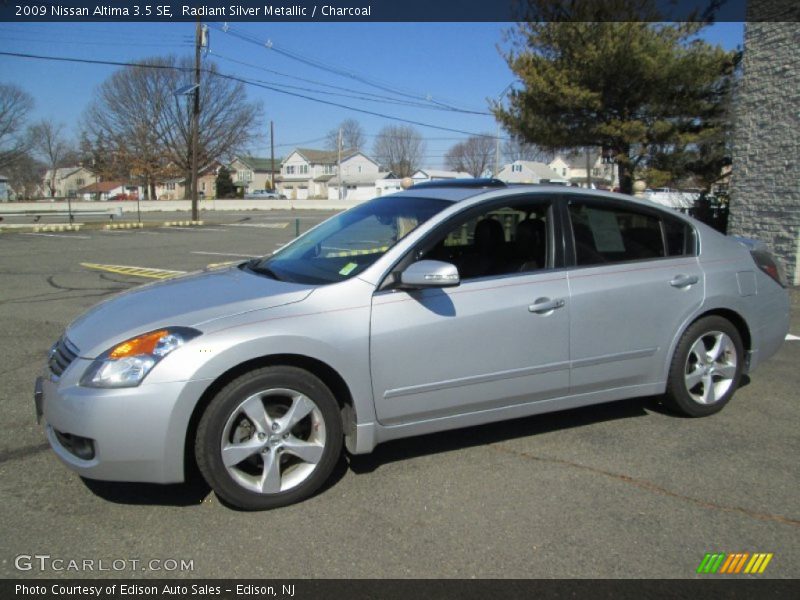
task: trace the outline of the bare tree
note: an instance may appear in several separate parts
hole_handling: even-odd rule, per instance
[[[5,169],[24,154],[28,147],[29,138],[25,135],[24,124],[27,115],[33,106],[33,100],[31,96],[15,85],[5,84],[0,84],[0,168]]]
[[[419,167],[425,152],[426,145],[420,133],[411,126],[402,125],[400,126],[387,126],[381,129],[375,141],[374,154],[380,163],[391,171],[398,177],[402,178],[411,176]]]
[[[489,134],[478,136],[472,136],[452,146],[445,156],[446,163],[450,169],[468,172],[474,177],[480,177],[486,169],[490,165],[495,154],[495,139]]]
[[[51,197],[55,197],[56,189],[56,181],[57,169],[62,166],[64,158],[70,150],[70,145],[64,132],[64,125],[45,119],[33,125],[29,130],[30,142],[33,151],[46,165],[49,170],[50,179],[47,183]]]
[[[513,162],[518,160],[542,162],[547,163],[553,159],[553,153],[545,150],[535,144],[529,143],[515,137],[506,140],[502,147],[502,156],[509,162]]]
[[[191,134],[192,96],[179,96],[174,93],[191,82],[194,62],[189,58],[179,59],[173,56],[146,59],[140,66],[126,67],[118,71],[102,84],[97,98],[85,115],[84,122],[89,148],[105,148],[110,155],[104,167],[118,172],[121,164],[126,165],[129,175],[143,179],[153,198],[157,179],[170,175],[190,176],[192,163]],[[204,65],[199,91],[201,107],[198,142],[198,163],[201,168],[215,159],[238,152],[255,138],[260,126],[261,106],[247,101],[243,83],[222,76],[212,62]]]
[[[214,160],[233,155],[241,151],[257,138],[262,127],[262,109],[260,104],[247,101],[244,84],[220,74],[214,63],[207,63],[204,68],[200,88],[200,110],[198,140],[198,168],[202,168]],[[191,101],[168,103],[159,124],[159,134],[164,141],[170,162],[178,167],[188,177],[191,171],[192,159],[191,146]],[[187,84],[193,61],[187,58],[176,63],[180,70],[167,71],[171,78],[168,89],[173,90]]]
[[[40,187],[45,168],[43,164],[33,158],[29,152],[25,152],[19,156],[6,168],[4,174],[8,175],[10,187],[14,192],[15,200],[27,200],[35,197]]]
[[[326,147],[331,150],[338,149],[340,130],[342,139],[342,148],[350,150],[360,150],[365,146],[366,138],[363,127],[354,119],[346,119],[340,123],[338,127],[329,131],[326,137]]]

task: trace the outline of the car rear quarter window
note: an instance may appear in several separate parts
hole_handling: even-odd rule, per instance
[[[664,232],[668,256],[692,256],[696,254],[696,242],[694,229],[691,225],[677,218],[663,218]]]
[[[659,217],[649,213],[616,206],[607,207],[575,201],[570,203],[569,211],[575,245],[576,265],[581,266],[651,259],[667,256]]]

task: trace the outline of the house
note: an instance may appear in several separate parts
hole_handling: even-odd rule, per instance
[[[329,184],[338,174],[338,165],[341,158],[341,184],[337,177],[335,184],[337,191],[333,197],[338,199],[339,189],[345,190],[349,182],[359,181],[355,186],[363,189],[369,180],[374,190],[374,183],[381,173],[378,163],[359,151],[349,150],[340,153],[336,151],[326,151],[311,149],[299,148],[292,151],[282,163],[278,189],[290,199],[330,198]]]
[[[399,192],[400,188],[400,180],[394,177],[392,172],[367,172],[344,176],[343,189],[340,190],[340,183],[338,174],[328,181],[328,200],[335,200],[342,199],[352,201],[362,201],[369,200],[384,193],[387,188],[389,182],[394,182]]]
[[[141,197],[141,193],[140,186],[131,183],[119,181],[102,181],[85,186],[77,190],[76,197],[81,200],[91,201],[96,200],[104,201],[113,200],[134,200]]]
[[[162,200],[175,200],[188,198],[190,194],[190,186],[185,177],[176,176],[163,178],[157,181],[155,191],[155,199]],[[215,161],[207,166],[200,169],[198,175],[198,194],[200,198],[212,198],[216,196],[216,180],[219,169],[222,165],[219,162]]]
[[[42,188],[46,197],[55,198],[75,197],[79,189],[84,187],[91,182],[96,181],[96,177],[93,172],[81,166],[57,168],[54,173],[52,170],[47,170],[42,181]]]
[[[411,177],[415,184],[427,181],[442,180],[459,179],[472,178],[471,174],[465,172],[442,170],[426,169],[422,169],[416,171]]]
[[[0,202],[8,202],[10,199],[10,189],[8,185],[8,177],[4,176],[5,175],[0,175]]]
[[[518,160],[503,166],[496,178],[508,183],[517,183],[538,184],[543,183],[559,184],[563,185],[568,183],[568,179],[552,169],[544,163],[532,161]]]
[[[280,159],[276,159],[273,163],[270,158],[264,158],[247,155],[241,155],[235,157],[229,166],[231,177],[235,186],[242,189],[242,194],[259,189],[275,189],[275,183],[278,175],[281,171],[280,166]],[[204,191],[201,181],[198,185],[200,192]],[[205,193],[207,197],[214,193],[209,190]]]
[[[567,180],[569,184],[587,188],[587,152],[577,152],[564,156],[558,155],[547,165],[554,171]],[[612,163],[604,163],[600,152],[588,151],[588,161],[590,165],[590,179],[592,187],[602,189],[612,189],[619,186],[616,165]]]
[[[157,199],[162,200],[170,200],[185,199],[187,192],[186,179],[183,177],[173,177],[161,179],[157,182],[155,190]]]

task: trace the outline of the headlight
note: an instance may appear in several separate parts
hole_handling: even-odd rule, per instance
[[[137,336],[117,345],[101,355],[91,364],[80,381],[82,386],[112,388],[137,386],[160,360],[179,347],[195,337],[199,336],[201,332],[187,327],[171,327]]]

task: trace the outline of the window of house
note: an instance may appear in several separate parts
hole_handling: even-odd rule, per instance
[[[440,260],[454,264],[458,269],[462,279],[469,279],[529,272],[549,268],[552,264],[549,236],[551,216],[550,202],[546,200],[530,200],[505,206],[499,206],[456,223],[446,233],[429,243],[420,255],[421,259]]]
[[[78,186],[82,186],[85,184],[85,180],[82,178],[78,178],[76,182],[76,183]]]
[[[294,165],[288,165],[285,167],[286,173],[286,174],[291,175],[292,175],[295,173],[295,169]]]
[[[522,165],[517,164],[513,164],[512,167],[512,172],[515,172],[520,173],[522,170]]]
[[[562,168],[562,176],[566,176],[567,174],[567,170],[566,168]]]
[[[661,220],[657,216],[627,208],[601,206],[575,201],[570,203],[569,209],[576,252],[576,261],[578,265],[590,265],[657,258],[666,256]]]
[[[309,171],[307,163],[299,166],[299,174],[308,174]]]

